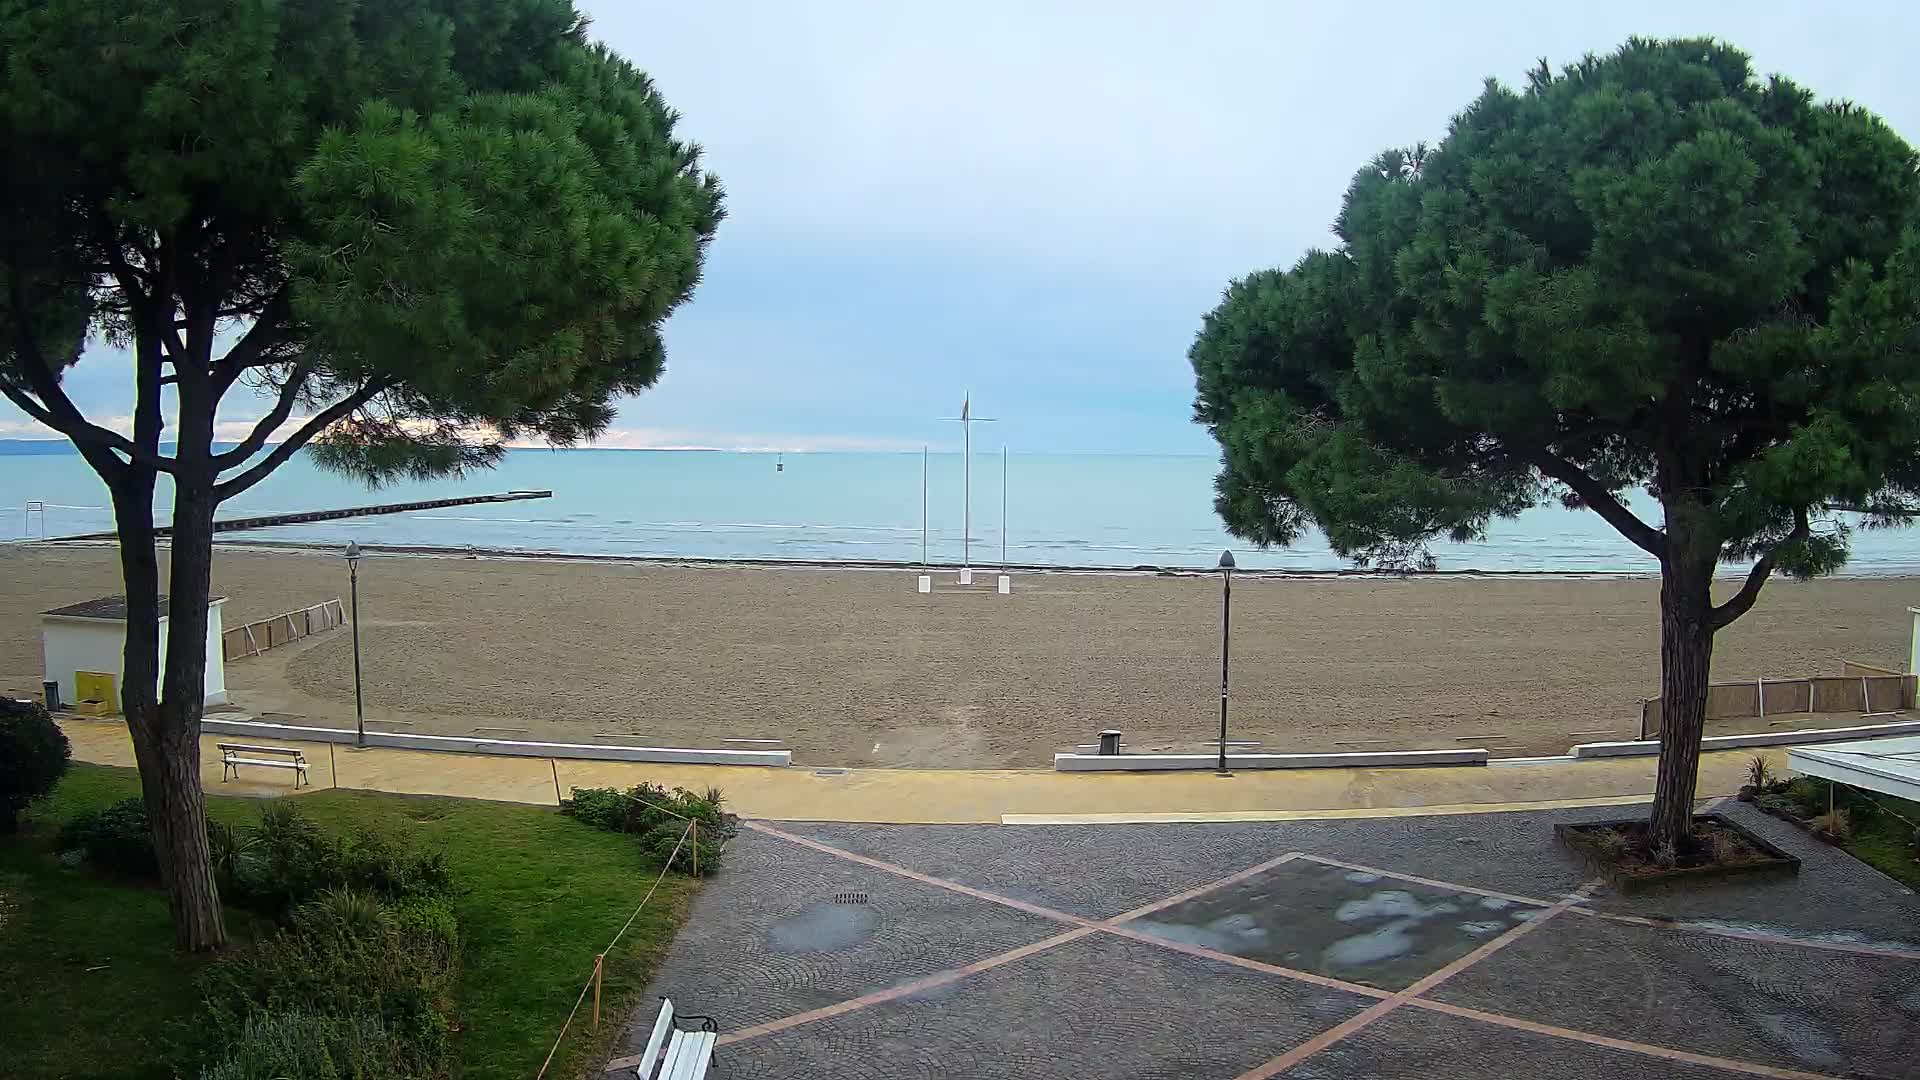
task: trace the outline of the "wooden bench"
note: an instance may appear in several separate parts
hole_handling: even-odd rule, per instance
[[[699,1029],[685,1030],[675,1027],[675,1012],[670,998],[664,1000],[645,1049],[638,1059],[634,1075],[639,1080],[656,1080],[654,1065],[659,1057],[657,1080],[704,1080],[711,1063],[717,1038],[717,1023],[710,1017],[687,1014],[681,1019],[702,1021]]]
[[[301,749],[253,744],[217,743],[217,747],[223,754],[223,783],[230,777],[238,779],[238,766],[245,765],[295,770],[296,789],[307,779],[308,764]],[[279,755],[275,757],[241,756],[243,755]]]

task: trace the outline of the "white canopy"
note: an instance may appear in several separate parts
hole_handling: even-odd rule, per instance
[[[1790,748],[1788,752],[1788,767],[1791,771],[1920,803],[1920,737],[1896,737]]]

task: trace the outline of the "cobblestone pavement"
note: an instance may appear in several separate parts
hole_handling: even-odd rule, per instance
[[[1790,826],[1730,803],[1721,810],[1805,860],[1798,878],[1623,898],[1596,884],[1555,842],[1553,824],[1635,816],[1636,808],[1272,823],[1052,826],[914,826],[749,822],[700,898],[628,1031],[629,1056],[645,1042],[660,995],[720,1023],[714,1077],[1002,1078],[1384,1078],[1847,1077],[1920,1079],[1920,898]]]

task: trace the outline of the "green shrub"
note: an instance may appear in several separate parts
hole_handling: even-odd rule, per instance
[[[420,935],[438,941],[451,948],[459,944],[458,924],[450,900],[440,897],[415,896],[385,902],[384,914],[395,930],[404,934]]]
[[[393,1038],[378,1017],[367,1015],[340,1017],[300,1012],[256,1013],[244,1025],[221,1060],[200,1072],[201,1080],[406,1080],[411,1077],[432,1075],[433,1062],[418,1060],[407,1045]]]
[[[379,1059],[406,1063],[397,1075],[436,1077],[445,1075],[450,1063],[454,987],[458,978],[458,945],[419,911],[397,919],[365,895],[340,890],[296,908],[289,927],[257,943],[251,950],[216,961],[200,978],[209,1029],[216,1043],[238,1049],[258,1017],[299,1016],[376,1021],[389,1046]]]
[[[18,815],[33,802],[48,795],[66,771],[71,761],[71,748],[66,736],[53,721],[45,708],[36,702],[0,697],[0,833],[11,833],[17,829]]]
[[[1762,755],[1754,755],[1747,765],[1748,784],[1764,791],[1772,784],[1774,777],[1772,767],[1768,760]]]
[[[672,870],[690,874],[696,863],[702,876],[718,869],[725,842],[737,831],[734,817],[723,810],[724,794],[716,787],[701,793],[643,783],[624,792],[611,788],[573,788],[572,799],[561,801],[561,812],[600,828],[637,835],[641,858],[653,866],[664,865],[672,855]],[[681,843],[689,819],[699,822],[698,843]]]
[[[575,818],[587,824],[610,831],[624,831],[630,800],[616,788],[573,788],[571,798],[560,802],[561,813]]]
[[[100,810],[81,814],[64,824],[57,839],[60,851],[81,850],[92,867],[109,872],[144,877],[157,877],[158,869],[150,823],[141,798],[127,798]]]
[[[337,868],[338,880],[346,885],[369,890],[388,897],[447,895],[452,889],[451,875],[442,852],[417,852],[409,850],[381,834],[362,831],[351,837],[341,849]]]

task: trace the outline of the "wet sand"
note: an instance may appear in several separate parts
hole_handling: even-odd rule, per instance
[[[444,734],[671,745],[752,746],[723,739],[779,739],[803,764],[1044,768],[1054,753],[1119,727],[1130,750],[1203,748],[1218,728],[1220,594],[1218,578],[1027,573],[1009,597],[938,574],[934,595],[916,595],[911,571],[688,566],[371,555],[362,565],[362,645],[370,726]],[[1558,579],[1527,577],[1240,578],[1233,591],[1232,735],[1271,751],[1488,746],[1501,755],[1562,753],[1571,743],[1635,735],[1641,699],[1657,693],[1657,582],[1650,579]],[[1713,668],[1716,680],[1837,674],[1841,658],[1898,668],[1906,661],[1910,604],[1920,603],[1920,579],[1773,581],[1751,614],[1720,635]],[[116,553],[108,547],[0,546],[0,692],[37,693],[40,673],[38,611],[119,591]],[[227,666],[235,707],[264,718],[352,725],[353,689],[350,641],[344,629]],[[346,569],[337,555],[221,548],[214,567],[227,627],[347,594]]]

